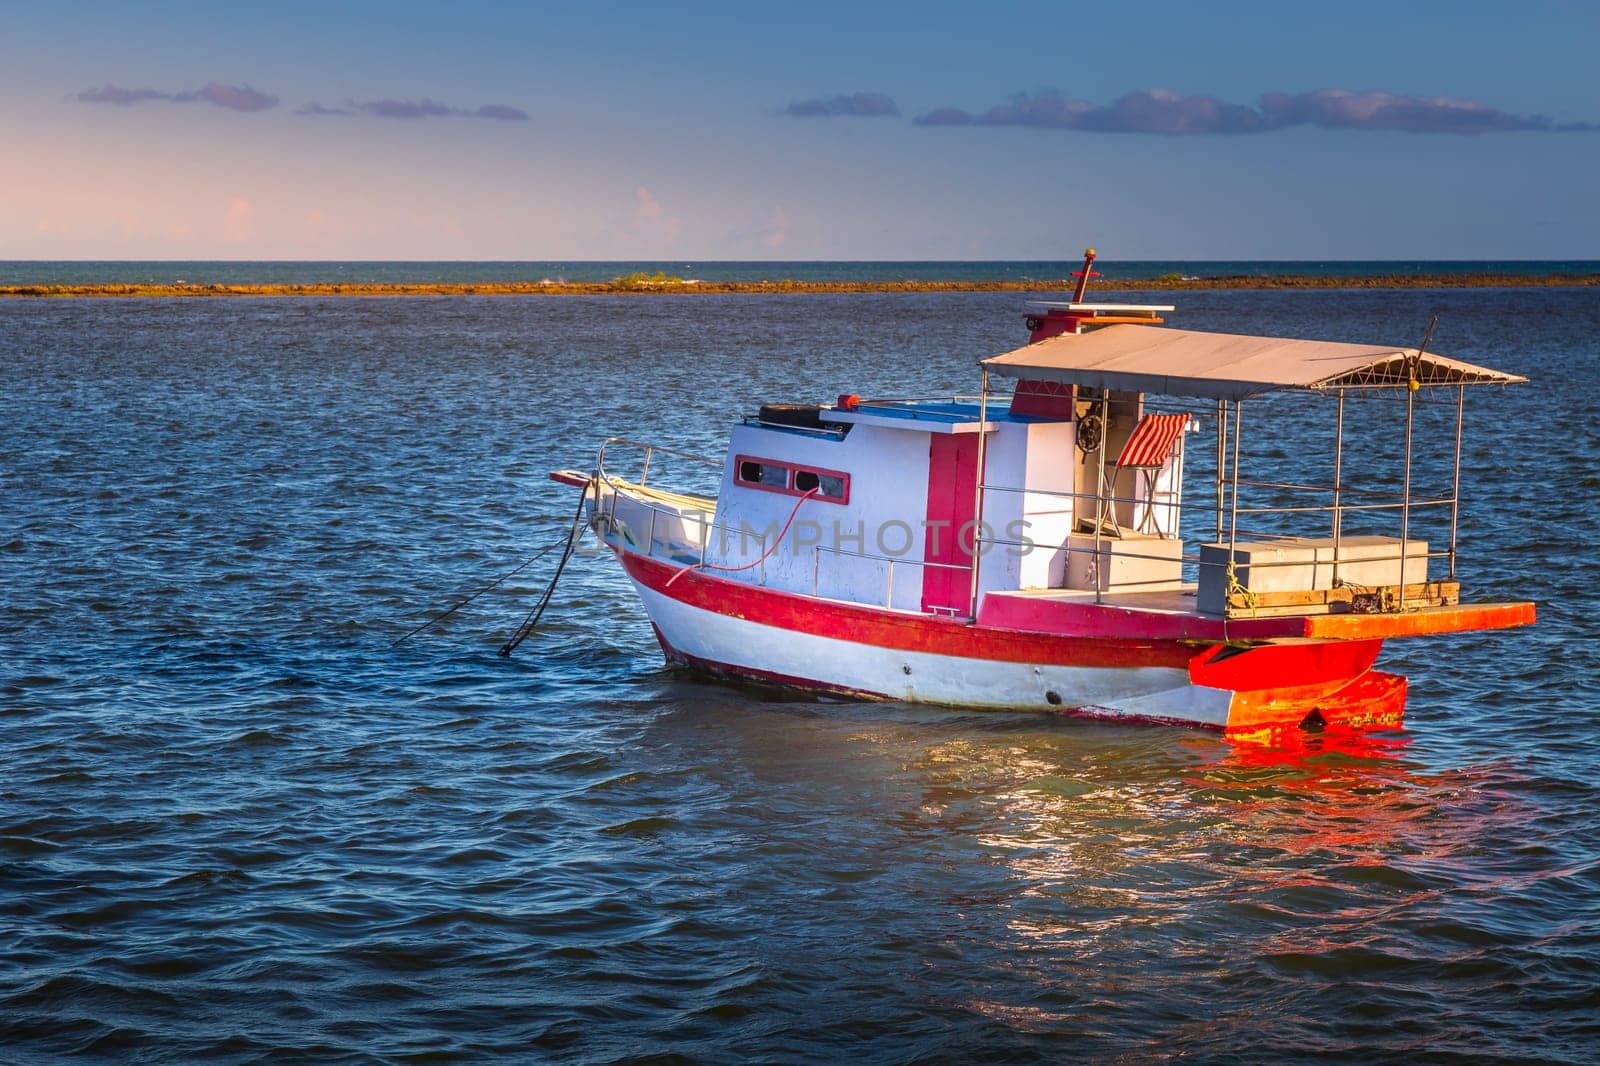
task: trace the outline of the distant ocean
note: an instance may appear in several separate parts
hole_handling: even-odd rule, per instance
[[[751,282],[774,280],[824,282],[972,281],[976,282],[1060,280],[1081,267],[1081,260],[1047,261],[415,261],[0,261],[0,285],[189,284],[459,284],[548,281],[579,283],[602,282],[633,272],[660,273],[709,282]],[[1096,265],[1105,274],[1101,284],[1178,274],[1193,277],[1296,275],[1337,276],[1470,274],[1481,273],[1532,274],[1600,273],[1600,260],[1367,260],[1178,260],[1138,261],[1108,260]]]

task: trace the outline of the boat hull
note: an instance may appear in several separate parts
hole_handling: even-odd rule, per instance
[[[709,673],[849,697],[999,709],[1034,709],[1057,713],[1204,728],[1242,739],[1278,741],[1305,728],[1398,726],[1403,718],[1405,680],[1370,669],[1382,641],[1298,641],[1243,648],[1217,644],[1014,632],[956,620],[780,592],[691,570],[622,549],[617,553],[645,608],[667,660]]]

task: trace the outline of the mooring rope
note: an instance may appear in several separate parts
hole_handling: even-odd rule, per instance
[[[585,483],[574,514],[563,552],[551,580],[538,601],[512,635],[498,650],[499,657],[507,657],[529,637],[536,628],[550,602],[565,567],[573,554],[583,528],[582,517],[590,486],[595,486],[597,505],[599,498],[598,482],[592,479]]]
[[[1227,606],[1231,608],[1231,600],[1237,594],[1243,602],[1244,606],[1250,611],[1252,617],[1255,617],[1257,608],[1257,598],[1255,593],[1250,589],[1244,586],[1237,578],[1234,561],[1230,558],[1226,575],[1227,582],[1226,597],[1228,601]]]
[[[462,599],[447,610],[429,619],[392,642],[391,646],[396,646],[413,636],[442,621],[484,594],[490,591],[548,554],[564,542],[558,540],[543,547],[528,559],[510,571]]]

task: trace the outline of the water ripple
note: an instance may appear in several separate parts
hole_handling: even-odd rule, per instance
[[[421,299],[7,304],[0,312],[0,719],[0,1039],[8,1062],[87,1056],[157,1062],[695,1061],[1421,1060],[1588,1063],[1600,1057],[1600,780],[1596,767],[1590,477],[1600,442],[1580,381],[1593,373],[1600,304],[1584,291],[1191,294],[1184,326],[1382,340],[1440,308],[1439,349],[1534,377],[1472,410],[1463,534],[1468,583],[1541,600],[1539,627],[1391,647],[1385,661],[1413,678],[1408,731],[1270,753],[1183,731],[808,700],[695,682],[665,670],[627,585],[605,558],[578,558],[558,591],[551,624],[508,661],[493,653],[544,584],[533,570],[396,649],[394,637],[564,533],[572,501],[543,471],[590,462],[600,433],[637,425],[671,446],[714,452],[730,419],[764,400],[970,388],[973,357],[1015,345],[1015,298],[983,294],[561,300]],[[1520,441],[1564,433],[1571,464],[1559,470]]]

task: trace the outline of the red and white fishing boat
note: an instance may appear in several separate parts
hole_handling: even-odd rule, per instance
[[[1030,307],[1028,345],[982,361],[977,396],[870,401],[846,394],[829,406],[768,406],[734,426],[724,459],[709,460],[617,438],[605,442],[594,471],[554,471],[552,479],[584,489],[587,520],[633,580],[667,660],[699,670],[845,696],[988,708],[1022,708],[1204,727],[1241,739],[1284,741],[1301,729],[1395,727],[1403,718],[1406,678],[1372,669],[1385,639],[1531,625],[1535,606],[1525,602],[1462,603],[1456,578],[1462,417],[1467,386],[1520,383],[1519,377],[1409,348],[1195,332],[1162,326],[1167,306],[1085,303],[1094,253],[1089,252],[1072,300]],[[1328,483],[1241,478],[1243,417],[1283,392],[1325,398]],[[1454,420],[1454,475],[1449,494],[1421,495],[1413,484],[1414,425],[1422,403]],[[1373,489],[1348,451],[1346,409],[1360,399],[1363,430],[1381,410],[1405,456],[1390,492]],[[1207,423],[1214,491],[1189,493],[1215,521],[1190,520],[1192,545],[1181,538],[1185,442]],[[662,466],[693,460],[721,468],[716,496],[660,488]],[[622,445],[639,450],[625,479],[614,466]],[[996,378],[1016,383],[1009,393],[992,389]]]

